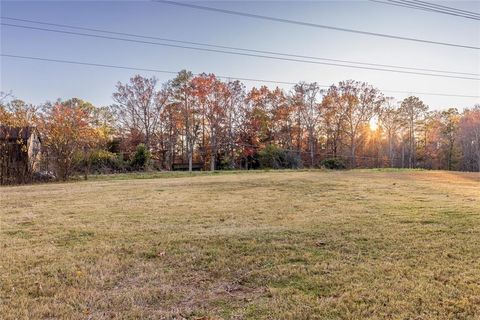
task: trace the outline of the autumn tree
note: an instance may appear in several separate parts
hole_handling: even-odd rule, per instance
[[[191,72],[182,69],[175,78],[168,83],[169,98],[168,103],[175,105],[180,113],[182,120],[181,124],[182,128],[182,141],[185,148],[185,153],[188,163],[188,169],[191,173],[193,166],[194,148],[200,133],[201,125],[198,106],[199,106],[198,99],[194,94],[194,89],[192,83],[193,76]]]
[[[340,149],[343,144],[346,121],[346,111],[348,110],[347,105],[349,102],[349,95],[344,93],[342,88],[335,85],[331,85],[326,92],[322,101],[322,107],[324,111],[324,115],[323,122],[326,139],[327,148],[329,155],[335,158],[339,155]]]
[[[160,124],[161,112],[167,100],[167,96],[164,91],[157,89],[157,82],[156,78],[147,78],[137,75],[130,79],[130,83],[123,84],[119,82],[116,87],[117,91],[113,95],[113,99],[115,103],[112,108],[122,128],[131,131],[137,131],[143,134],[144,143],[148,149],[152,146],[152,141]]]
[[[293,141],[292,132],[292,119],[291,114],[293,107],[289,102],[287,97],[283,90],[277,87],[269,91],[266,98],[267,108],[270,119],[270,132],[273,143],[283,148],[291,149]]]
[[[106,149],[108,142],[110,142],[115,132],[115,117],[110,107],[96,107],[91,103],[78,98],[72,98],[64,101],[58,100],[57,103],[69,107],[78,109],[85,113],[88,123],[88,127],[92,129],[92,134],[89,138],[89,143],[83,145],[83,153],[81,162],[76,169],[77,170],[83,169],[85,180],[90,173],[90,169],[95,156],[99,152]],[[49,113],[49,108],[53,107],[49,102],[44,107],[44,112]]]
[[[8,99],[12,97],[12,96],[11,92],[8,92],[0,91],[0,105],[3,105]]]
[[[36,126],[38,119],[39,111],[39,107],[35,105],[27,103],[19,99],[14,99],[5,104],[0,106],[0,124],[16,127]]]
[[[322,117],[322,111],[321,98],[322,92],[320,86],[316,83],[306,83],[302,82],[294,86],[294,94],[293,99],[295,107],[297,108],[300,115],[301,123],[304,127],[307,133],[307,137],[308,151],[310,159],[310,165],[312,168],[315,164],[315,156],[317,152],[318,136],[320,121]]]
[[[225,110],[225,142],[226,152],[228,156],[228,164],[230,168],[234,168],[236,164],[235,163],[236,152],[239,150],[243,150],[239,143],[241,142],[240,133],[242,129],[242,124],[245,123],[245,112],[244,103],[246,94],[245,87],[239,80],[235,81],[231,81],[226,84],[227,88]]]
[[[158,145],[162,166],[163,167],[171,170],[176,158],[177,152],[177,146],[181,132],[181,126],[182,118],[179,105],[172,103],[167,103],[163,109],[160,116]]]
[[[11,96],[11,93],[0,91],[0,125],[7,125],[7,124],[10,120],[11,115],[9,111],[8,111],[6,107],[7,101]]]
[[[192,79],[193,93],[198,99],[197,100],[201,107],[202,117],[202,127],[206,129],[209,141],[210,165],[210,170],[215,171],[216,157],[219,147],[224,141],[225,126],[226,116],[226,108],[228,97],[228,89],[226,85],[211,74],[209,75],[203,74]],[[202,143],[205,147],[205,142]]]
[[[246,98],[246,102],[249,106],[249,118],[250,126],[254,134],[252,143],[259,146],[264,146],[273,143],[273,134],[272,107],[270,99],[271,96],[269,88],[265,86],[261,86],[260,88],[253,87],[248,94]]]
[[[442,161],[442,153],[443,145],[442,147],[441,122],[441,113],[433,111],[431,112],[426,112],[421,122],[416,129],[416,142],[415,153],[416,157],[415,162],[417,166],[430,169],[436,169],[440,168]]]
[[[47,108],[41,120],[41,131],[43,135],[44,143],[54,164],[57,178],[65,181],[73,172],[75,161],[79,154],[83,153],[83,149],[91,147],[98,143],[98,132],[91,126],[91,116],[88,111],[77,104],[69,103],[57,103],[51,107]]]
[[[386,136],[387,141],[388,155],[391,168],[394,166],[395,155],[394,148],[398,134],[398,133],[401,128],[401,116],[398,108],[391,97],[385,99],[384,104],[379,115],[379,119],[380,125],[383,129]]]
[[[400,109],[401,116],[403,124],[407,130],[407,139],[409,146],[409,158],[408,162],[410,168],[414,168],[416,165],[416,133],[422,123],[422,121],[428,109],[428,107],[417,97],[411,96],[406,98],[401,102]]]
[[[446,167],[449,170],[453,170],[453,166],[455,153],[455,149],[458,135],[459,124],[460,120],[460,114],[456,108],[451,108],[441,112],[440,116],[442,144],[444,145],[444,152],[446,159],[447,164]]]
[[[356,166],[356,153],[360,135],[363,126],[367,126],[369,122],[375,115],[379,114],[384,100],[382,93],[377,89],[363,82],[349,80],[338,83],[338,86],[332,86],[327,92],[327,103],[332,105],[334,109],[333,112],[337,112],[341,115],[343,131],[346,139],[346,143],[349,148],[349,156],[352,168]]]
[[[459,123],[459,140],[463,154],[462,165],[464,170],[479,171],[480,173],[480,105],[476,105],[474,108],[465,110],[462,118]]]

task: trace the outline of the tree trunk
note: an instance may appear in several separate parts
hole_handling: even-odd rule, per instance
[[[479,151],[477,155],[478,155],[477,163],[478,167],[478,172],[480,172],[480,152]]]
[[[211,148],[210,167],[210,171],[215,171],[216,150],[216,137],[215,139],[216,134],[215,130],[212,130],[211,137],[211,142],[210,140]]]
[[[215,171],[215,158],[216,158],[214,153],[212,152],[214,151],[212,151],[210,163],[210,169],[211,171]]]
[[[351,146],[350,150],[351,164],[352,168],[355,168],[356,166],[356,149],[355,138],[355,134],[351,139]]]
[[[314,150],[314,140],[312,135],[310,135],[310,149],[311,167],[312,169],[314,166],[314,155],[315,157]]]
[[[146,130],[145,137],[145,145],[147,150],[150,150],[150,134],[148,130]]]
[[[335,158],[337,158],[337,153],[338,145],[336,136],[334,137],[333,138],[333,148],[332,146],[333,156]]]
[[[193,162],[193,153],[190,149],[188,152],[188,160],[189,168],[189,172],[192,172]]]
[[[390,134],[389,139],[389,151],[390,163],[390,167],[392,168],[394,167],[393,150],[392,136]]]
[[[193,144],[188,137],[186,140],[186,145],[188,160],[188,167],[189,172],[192,172],[193,170]]]
[[[410,137],[411,135],[410,144],[410,153],[409,168],[415,168],[416,157],[415,152],[415,139],[414,124],[412,119],[411,125],[411,129]]]

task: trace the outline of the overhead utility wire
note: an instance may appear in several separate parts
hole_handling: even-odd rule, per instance
[[[115,65],[85,62],[70,60],[55,59],[38,57],[15,55],[9,54],[5,54],[1,53],[0,56],[12,58],[43,61],[70,64],[90,66],[99,67],[109,68],[130,70],[137,71],[144,71],[157,73],[170,74],[178,74],[178,71],[171,71],[148,68],[133,67],[120,65]],[[229,79],[233,79],[245,81],[261,82],[279,84],[283,84],[294,85],[297,84],[293,82],[279,81],[270,80],[262,79],[244,78],[238,77],[226,76],[216,75],[217,78]],[[203,73],[197,73],[193,75],[200,75]],[[325,85],[321,85],[321,87],[330,87]],[[470,97],[469,95],[464,97]]]
[[[301,21],[254,14],[210,7],[187,3],[164,0],[151,0],[152,2],[185,7],[233,15],[241,16],[278,22],[320,28],[339,31],[366,35],[371,36],[416,42],[421,43],[431,44],[479,50],[480,47],[471,45],[467,45],[451,43],[415,38],[371,32],[361,30],[338,27],[318,24]]]
[[[233,55],[238,55],[251,57],[262,58],[285,61],[297,62],[313,64],[334,66],[341,67],[370,70],[388,72],[419,75],[437,77],[450,78],[479,81],[480,78],[476,78],[460,76],[449,75],[428,73],[408,71],[361,66],[348,65],[336,63],[331,63],[307,60],[273,56],[256,54],[250,53],[236,52],[217,49],[200,48],[182,45],[169,44],[149,41],[123,38],[101,35],[68,31],[43,28],[5,23],[0,23],[0,25],[28,29],[66,34],[73,35],[107,39],[146,44],[194,50],[201,51],[221,53]]]
[[[441,5],[439,4],[424,1],[416,0],[388,0],[390,1],[397,2],[401,2],[411,4],[418,7],[429,8],[436,10],[442,11],[446,13],[453,13],[461,15],[463,15],[466,17],[471,17],[480,18],[480,13],[455,8]]]
[[[444,14],[454,16],[475,20],[480,20],[480,15],[467,14],[455,12],[428,6],[416,4],[412,1],[380,0],[370,0],[370,1],[383,4],[401,7],[420,10],[431,12]]]
[[[162,70],[147,68],[132,67],[120,65],[115,65],[85,62],[70,60],[53,59],[49,58],[26,56],[0,53],[0,56],[11,58],[40,61],[70,64],[78,65],[99,67],[119,69],[154,72],[155,73],[174,74],[178,74],[178,72],[172,71]],[[395,90],[379,89],[384,92],[412,94],[439,96],[455,97],[468,98],[480,98],[480,96],[467,95],[453,94],[449,94],[426,92],[403,91]],[[244,81],[261,82],[266,83],[283,84],[294,85],[298,83],[293,82],[270,80],[265,79],[247,78],[219,75],[218,78],[229,79],[234,79]],[[319,85],[320,87],[329,88],[329,85]],[[198,73],[194,75],[201,75]]]
[[[187,44],[209,47],[215,48],[226,49],[258,53],[279,55],[282,56],[307,59],[355,64],[370,66],[402,69],[432,72],[476,76],[480,76],[480,74],[463,72],[452,71],[436,69],[422,68],[411,67],[394,65],[370,63],[355,61],[344,60],[302,55],[270,51],[236,47],[213,44],[209,44],[200,42],[185,41],[173,39],[142,35],[129,33],[119,32],[109,30],[85,27],[53,23],[34,20],[15,18],[2,16],[0,19],[18,21],[43,25],[89,31],[140,38],[145,39],[150,39],[164,41]]]
[[[430,8],[414,5],[408,3],[404,3],[396,1],[384,0],[369,0],[369,1],[382,4],[400,7],[412,9],[422,10],[423,11],[436,13],[449,14],[453,16],[456,16],[464,18],[473,18],[471,17],[466,17],[463,15],[456,14]]]

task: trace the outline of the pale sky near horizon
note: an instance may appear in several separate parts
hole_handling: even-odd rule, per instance
[[[0,9],[2,16],[116,31],[158,37],[319,57],[422,68],[439,69],[480,74],[480,50],[403,41],[281,23],[144,1],[2,1]],[[305,81],[328,85],[349,79],[365,81],[383,90],[397,90],[409,93],[383,92],[400,100],[414,92],[429,92],[476,96],[480,96],[480,81],[374,71],[225,54],[85,37],[0,26],[1,43],[0,52],[6,54],[175,71],[187,69],[195,73],[203,72],[234,77],[263,79],[291,82]],[[474,46],[480,47],[480,21],[366,1],[194,1],[200,5],[380,33]],[[136,73],[146,76],[154,76],[164,83],[174,75],[37,61],[0,57],[0,91],[11,91],[17,97],[31,103],[39,103],[74,97],[81,98],[99,106],[112,104],[111,96],[118,81],[125,82]],[[480,98],[450,97],[416,94],[433,109],[444,109],[449,107],[466,108],[480,102]],[[446,1],[435,3],[480,13],[480,1]],[[20,22],[2,20],[2,22],[48,28],[55,28]],[[263,83],[243,81],[247,87],[259,86]],[[279,85],[288,91],[292,85]],[[272,88],[276,84],[265,84]]]

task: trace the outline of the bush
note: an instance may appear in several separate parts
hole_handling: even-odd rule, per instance
[[[346,165],[344,161],[342,159],[336,158],[330,158],[326,159],[321,162],[321,166],[328,169],[337,170],[341,170],[346,169]]]
[[[107,173],[119,171],[123,171],[125,166],[122,160],[114,153],[104,150],[99,150],[95,152],[90,156],[90,164],[92,172],[103,173]]]
[[[242,159],[241,164],[241,168],[245,168],[250,170],[252,169],[256,169],[260,168],[259,158],[259,154],[255,152],[255,153],[246,156]]]
[[[218,157],[217,155],[217,159],[216,168],[219,170],[230,170],[234,168],[235,167],[234,160],[227,156],[222,156]]]
[[[94,150],[89,154],[86,160],[83,154],[79,154],[80,159],[77,160],[77,164],[74,170],[79,173],[83,173],[88,166],[88,171],[91,175],[92,173],[103,174],[117,172],[125,170],[126,165],[122,159],[116,154],[105,150]]]
[[[121,144],[122,140],[118,138],[115,138],[108,141],[106,146],[106,150],[112,153],[119,154],[121,151]]]
[[[274,145],[267,145],[266,148],[259,152],[259,160],[261,168],[284,169],[286,168],[293,169],[299,168],[301,163],[300,157],[296,154],[283,149],[278,147]]]
[[[139,144],[136,149],[136,151],[131,159],[130,164],[130,166],[134,169],[139,170],[143,170],[149,165],[151,156],[150,152],[144,144]]]

